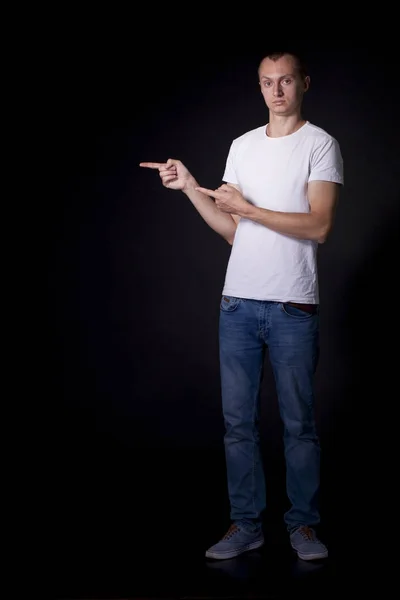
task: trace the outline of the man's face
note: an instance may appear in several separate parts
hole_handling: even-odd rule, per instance
[[[264,59],[261,64],[259,70],[259,82],[264,99],[271,113],[278,115],[287,116],[295,113],[300,108],[304,92],[309,88],[309,78],[302,79],[296,67],[296,63],[292,57],[286,55],[275,61],[268,58]]]

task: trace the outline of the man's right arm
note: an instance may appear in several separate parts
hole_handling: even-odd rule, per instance
[[[232,244],[235,236],[237,225],[240,217],[222,211],[217,207],[213,198],[195,189],[199,184],[181,161],[174,159],[168,159],[167,163],[143,162],[139,166],[158,170],[163,185],[169,189],[182,191],[189,199],[203,219],[213,230],[224,238],[228,243]]]
[[[240,216],[222,212],[216,205],[214,199],[194,189],[200,184],[193,178],[188,186],[182,190],[186,195],[207,224],[232,246]]]

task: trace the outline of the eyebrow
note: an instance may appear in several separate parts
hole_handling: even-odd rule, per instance
[[[276,78],[280,79],[288,77],[293,77],[296,75],[289,73],[278,77]],[[269,76],[263,75],[262,74],[261,79],[272,79],[274,78]]]

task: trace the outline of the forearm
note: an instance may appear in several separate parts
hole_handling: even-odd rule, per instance
[[[300,239],[317,241],[319,243],[324,243],[327,233],[327,228],[325,223],[321,220],[317,214],[309,213],[299,213],[274,211],[257,207],[250,204],[242,211],[241,217],[246,218],[265,226],[274,231]]]
[[[189,199],[195,208],[204,220],[216,233],[220,235],[230,243],[232,243],[235,235],[237,225],[233,218],[230,214],[221,211],[216,205],[214,200],[209,196],[194,189],[198,185],[197,181],[194,179],[182,190]]]

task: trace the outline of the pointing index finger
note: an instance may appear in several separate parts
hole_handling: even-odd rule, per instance
[[[195,189],[207,195],[214,197],[219,197],[220,195],[220,194],[217,190],[213,190],[199,186],[198,185]]]
[[[139,166],[142,167],[154,169],[158,169],[161,167],[165,166],[165,163],[147,162],[143,162],[139,163]]]

